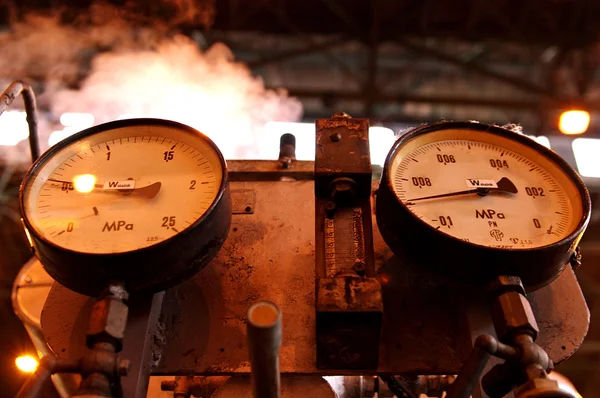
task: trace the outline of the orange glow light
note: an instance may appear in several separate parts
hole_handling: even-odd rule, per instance
[[[562,113],[559,120],[559,129],[563,134],[570,135],[575,135],[582,134],[586,132],[589,126],[590,122],[590,116],[589,112],[582,110],[570,110]]]

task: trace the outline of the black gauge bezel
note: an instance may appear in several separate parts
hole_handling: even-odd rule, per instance
[[[122,280],[129,292],[142,291],[154,292],[164,290],[178,284],[191,277],[212,260],[223,244],[228,234],[231,221],[231,204],[226,163],[222,153],[210,138],[189,126],[173,121],[149,118],[140,118],[114,121],[95,126],[77,133],[58,143],[45,152],[27,171],[19,190],[19,199],[22,221],[34,252],[46,270],[54,279],[68,288],[82,294],[93,296],[99,294],[111,280]],[[61,247],[40,235],[33,226],[25,212],[25,191],[40,168],[62,149],[84,138],[116,129],[136,126],[155,126],[175,128],[184,133],[199,136],[206,141],[216,153],[223,171],[222,180],[215,198],[204,214],[191,225],[175,235],[155,244],[139,249],[118,253],[85,253]]]
[[[589,192],[578,173],[564,160],[554,152],[527,137],[501,127],[475,122],[440,122],[434,124],[422,126],[411,130],[396,141],[386,159],[376,199],[376,218],[381,233],[387,244],[397,257],[408,265],[451,283],[464,286],[479,287],[493,281],[498,275],[508,275],[519,276],[529,291],[545,286],[553,280],[564,270],[570,259],[589,222],[591,214],[591,201]],[[422,220],[405,206],[394,192],[391,180],[391,163],[399,148],[418,136],[436,131],[449,129],[474,130],[499,135],[518,142],[535,150],[556,164],[574,183],[581,197],[582,205],[582,217],[577,226],[568,236],[552,244],[534,248],[525,248],[503,249],[467,242],[436,229]]]

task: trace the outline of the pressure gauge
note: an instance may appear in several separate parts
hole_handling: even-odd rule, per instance
[[[134,119],[108,123],[85,130],[57,144],[39,158],[25,176],[20,192],[21,211],[24,225],[36,254],[50,275],[68,288],[84,294],[96,294],[112,279],[122,280],[129,291],[144,290],[158,291],[173,286],[195,273],[215,255],[227,236],[231,219],[231,205],[228,188],[226,165],[222,155],[211,140],[194,129],[178,123],[155,119]]]
[[[489,282],[499,275],[519,276],[530,289],[541,287],[557,277],[569,261],[589,221],[591,209],[589,193],[577,173],[555,153],[524,136],[499,127],[476,123],[444,122],[414,129],[398,140],[387,157],[377,197],[377,221],[383,237],[397,257],[414,266],[459,283],[478,284]]]

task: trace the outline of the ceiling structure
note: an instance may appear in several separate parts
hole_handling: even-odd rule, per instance
[[[600,4],[590,1],[502,1],[488,2],[479,0],[441,1],[349,1],[323,0],[307,2],[272,0],[249,2],[233,0],[228,2],[217,2],[215,22],[205,36],[208,42],[223,41],[271,87],[284,87],[304,102],[306,119],[325,116],[342,108],[355,116],[370,117],[375,123],[436,121],[442,119],[473,119],[499,123],[516,122],[535,135],[553,133],[560,110],[572,106],[583,106],[594,111],[600,110],[600,86],[595,72],[600,58],[597,44],[599,32],[595,17],[600,15]]]
[[[144,16],[139,23],[143,24],[157,16],[169,20],[173,7],[195,5],[190,17],[174,24],[205,47],[216,42],[224,42],[232,49],[237,59],[244,62],[272,88],[284,88],[303,102],[305,120],[330,116],[333,112],[345,111],[356,117],[369,117],[374,125],[433,122],[443,119],[471,119],[502,124],[510,122],[520,123],[528,135],[557,135],[556,122],[561,109],[572,106],[583,106],[600,115],[600,76],[596,73],[600,60],[600,2],[592,0],[425,0],[421,1],[365,0],[266,0],[147,1],[134,6],[130,0],[110,2]],[[583,396],[594,396],[600,389],[600,370],[597,365],[600,352],[600,217],[595,215],[583,243],[583,266],[577,273],[589,303],[593,319],[587,340],[574,358],[558,368],[576,383]],[[7,24],[33,10],[56,9],[59,3],[53,0],[13,0],[0,7],[0,20]],[[7,302],[14,272],[3,269],[1,292],[2,305]],[[74,11],[87,8],[91,1],[60,1]],[[588,136],[600,136],[600,123],[594,121],[594,112]],[[598,193],[594,193],[594,204],[599,207]],[[8,319],[0,307],[0,319]]]

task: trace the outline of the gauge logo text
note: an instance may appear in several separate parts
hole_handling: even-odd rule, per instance
[[[481,211],[476,209],[475,211],[476,213],[476,218],[489,219],[493,219],[495,218],[500,219],[504,219],[506,218],[504,214],[505,213],[498,212],[492,209],[482,209]]]
[[[134,189],[135,187],[135,181],[133,180],[127,180],[123,181],[108,181],[104,183],[103,188],[105,190],[127,189]]]
[[[106,222],[102,229],[102,232],[109,232],[113,231],[117,232],[121,230],[133,230],[135,224],[131,223],[127,223],[127,222],[123,220],[118,220],[120,221],[113,221],[112,223]]]
[[[497,184],[494,180],[472,179],[466,179],[467,187],[472,188],[498,188]]]

